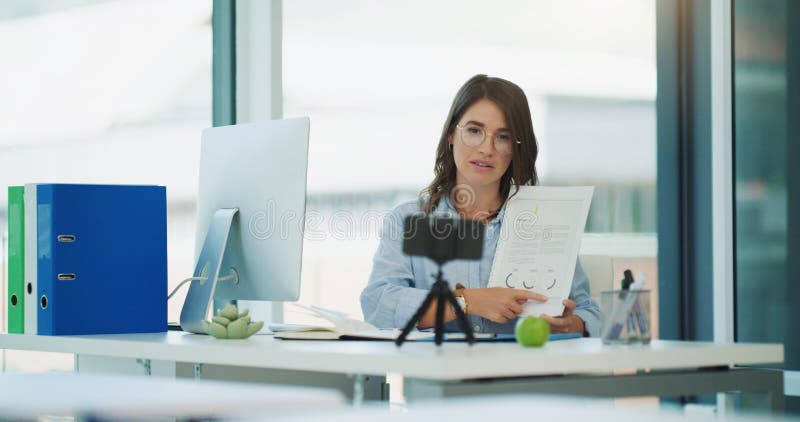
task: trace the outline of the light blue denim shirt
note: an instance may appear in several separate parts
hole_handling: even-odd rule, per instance
[[[360,298],[365,321],[381,328],[403,328],[422,303],[434,282],[437,266],[433,261],[425,257],[409,256],[402,253],[403,221],[406,216],[421,212],[419,199],[403,202],[394,208],[384,219],[379,245],[373,260],[373,266],[369,281]],[[483,257],[479,260],[451,260],[442,267],[444,277],[453,289],[459,282],[467,288],[483,288],[487,286],[505,210],[504,206],[495,218],[487,224],[484,236]],[[569,298],[576,303],[575,314],[584,321],[586,332],[593,336],[598,336],[600,331],[600,313],[598,305],[590,298],[588,277],[578,261]],[[512,333],[514,329],[515,320],[500,324],[475,315],[467,315],[476,332]],[[456,217],[456,212],[446,194],[440,201],[434,213],[438,215]],[[450,321],[445,328],[449,331],[459,331],[457,321]]]

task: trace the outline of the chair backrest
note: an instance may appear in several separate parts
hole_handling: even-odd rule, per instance
[[[588,277],[590,285],[590,296],[599,303],[600,293],[601,291],[613,289],[614,284],[613,275],[613,267],[612,258],[607,255],[581,255],[579,259]]]

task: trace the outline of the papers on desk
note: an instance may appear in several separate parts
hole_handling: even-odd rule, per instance
[[[523,306],[523,315],[538,315],[543,313],[555,316],[563,314],[562,300],[569,298],[581,239],[584,229],[594,188],[590,186],[584,187],[557,187],[523,186],[507,203],[504,218],[489,280],[488,287],[505,287],[528,290],[548,296],[548,301],[544,303],[530,301]]]
[[[490,342],[494,343],[509,342],[516,342],[516,336],[512,333],[474,333],[474,338],[476,342]],[[583,337],[582,333],[553,333],[548,336],[548,341],[555,341],[582,338]],[[466,335],[463,333],[444,333],[444,342],[466,342]],[[428,338],[420,341],[434,341],[434,338]]]
[[[284,339],[319,340],[379,340],[394,341],[399,335],[401,330],[381,330],[366,322],[352,318],[343,313],[315,306],[308,306],[295,303],[294,305],[302,308],[314,316],[324,320],[333,325],[306,325],[270,324],[269,329],[275,333],[275,338]],[[434,333],[420,332],[411,332],[407,340],[419,340],[433,337]]]

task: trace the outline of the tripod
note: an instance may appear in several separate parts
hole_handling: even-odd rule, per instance
[[[465,314],[459,305],[449,287],[448,283],[442,277],[441,263],[439,263],[439,268],[436,276],[436,280],[422,304],[409,321],[395,341],[397,346],[401,346],[412,329],[415,327],[434,299],[436,299],[435,334],[435,344],[438,346],[442,344],[444,331],[444,313],[446,304],[450,304],[454,311],[461,330],[465,333],[467,342],[471,345],[475,342],[473,331]]]

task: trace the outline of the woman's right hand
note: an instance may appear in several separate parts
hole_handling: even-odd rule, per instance
[[[524,304],[529,300],[535,300],[541,302],[547,302],[547,297],[543,295],[525,290],[502,287],[493,287],[491,288],[465,289],[463,293],[467,306],[467,313],[480,316],[497,323],[504,323],[516,319],[522,312]]]

